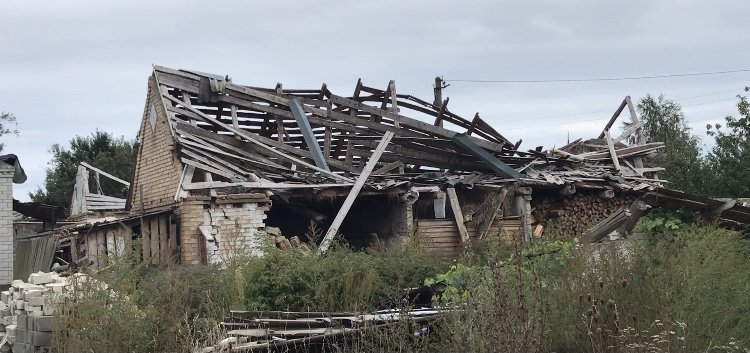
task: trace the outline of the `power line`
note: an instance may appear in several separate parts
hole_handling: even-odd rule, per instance
[[[551,83],[574,82],[586,82],[609,81],[622,81],[635,80],[656,79],[667,78],[703,76],[750,72],[750,69],[739,69],[737,70],[732,70],[705,72],[658,75],[639,76],[627,77],[607,77],[591,78],[569,79],[560,79],[516,80],[491,80],[469,79],[450,79],[444,81],[446,82],[486,83]]]
[[[547,116],[543,116],[520,118],[509,120],[503,120],[502,123],[517,122],[532,120],[544,120],[567,117],[572,117],[604,113],[610,113],[614,112],[614,109],[603,109],[601,110],[568,114]],[[733,89],[731,90],[719,91],[692,96],[670,99],[677,102],[716,95],[734,92],[738,92],[740,89]],[[730,99],[724,99],[717,101],[713,101],[690,105],[680,105],[684,108],[731,100],[735,99],[734,97]]]
[[[519,126],[508,128],[503,128],[502,131],[509,131],[540,127],[559,126],[562,124],[570,124],[586,122],[591,122],[602,121],[602,118],[595,118],[597,119],[575,120],[576,121],[560,122],[540,125],[536,124],[533,125]],[[682,106],[686,108],[698,106],[710,104],[734,100],[734,98],[729,99],[724,99],[694,104]],[[511,121],[504,121],[507,122],[513,122]],[[516,121],[521,121],[519,120],[513,120]]]

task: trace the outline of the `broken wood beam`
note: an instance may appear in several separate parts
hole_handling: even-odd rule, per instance
[[[459,201],[455,190],[452,186],[446,189],[448,197],[454,216],[461,239],[462,243],[467,243],[469,240],[469,236],[468,231],[465,225],[464,220]]]
[[[326,162],[326,157],[323,153],[313,131],[309,121],[302,106],[301,99],[299,98],[293,98],[289,100],[289,107],[295,119],[310,153],[317,167],[329,171],[330,170]]]
[[[456,134],[452,137],[452,141],[458,146],[470,153],[484,162],[495,172],[503,177],[517,179],[522,176],[513,168],[509,166],[493,155],[469,139],[469,137],[464,134]]]
[[[619,162],[615,148],[609,133],[609,131],[605,131],[604,133],[605,135],[609,150],[610,155],[614,165],[615,170],[619,172],[621,168]]]
[[[367,179],[377,163],[380,157],[384,152],[388,144],[395,134],[392,132],[386,132],[371,157],[367,162],[362,172],[357,178],[352,188],[346,198],[341,208],[337,214],[333,222],[326,233],[318,249],[318,256],[326,253],[334,237],[338,232],[339,228],[354,202],[357,196],[363,187]]]
[[[623,101],[605,126],[603,130],[598,137],[598,139],[601,139],[605,137],[605,132],[609,131],[609,130],[620,115],[626,106],[627,104],[627,100],[623,98]]]

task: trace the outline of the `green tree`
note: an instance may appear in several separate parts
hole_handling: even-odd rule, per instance
[[[16,134],[19,132],[15,128],[17,124],[16,118],[12,113],[0,112],[0,136],[2,136],[11,133]],[[4,143],[0,143],[0,153],[4,150]]]
[[[706,158],[710,177],[712,181],[710,184],[712,196],[721,197],[750,197],[750,104],[746,96],[738,95],[739,101],[737,105],[739,117],[727,116],[723,126],[719,123],[707,125],[707,134],[715,139],[715,145]],[[745,92],[750,91],[750,87],[746,87]]]
[[[132,178],[137,150],[136,140],[127,140],[123,137],[116,138],[110,133],[97,131],[90,136],[86,137],[77,136],[71,140],[69,149],[54,143],[50,150],[52,158],[46,171],[45,186],[28,195],[33,201],[57,205],[69,209],[78,166],[82,161],[103,170],[121,179],[128,180]],[[122,185],[106,178],[101,178],[101,186],[104,194],[116,197],[126,197],[127,191]],[[93,182],[94,177],[89,180]]]
[[[666,170],[659,177],[670,181],[669,187],[691,193],[705,194],[705,179],[703,175],[703,161],[701,155],[700,139],[691,133],[691,129],[688,125],[684,114],[679,104],[660,95],[656,98],[647,94],[636,106],[643,125],[643,132],[648,141],[660,141],[666,143],[662,154],[656,157],[654,161],[656,165],[663,166]]]

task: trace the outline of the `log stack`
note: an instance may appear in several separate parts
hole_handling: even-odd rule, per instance
[[[635,195],[623,194],[617,194],[610,198],[602,192],[580,192],[566,197],[544,197],[540,195],[534,199],[541,201],[534,206],[533,216],[537,223],[542,224],[553,222],[556,226],[557,231],[555,237],[567,238],[578,237],[592,226],[600,222],[618,210],[631,204],[635,200]]]

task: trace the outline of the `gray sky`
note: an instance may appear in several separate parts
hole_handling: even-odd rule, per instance
[[[24,184],[15,186],[16,199],[28,200],[27,194],[43,184],[49,146],[98,129],[131,138],[137,133],[146,95],[146,83],[152,64],[230,75],[236,83],[269,87],[280,81],[288,88],[319,88],[323,81],[338,94],[349,94],[360,76],[367,85],[385,88],[389,79],[397,80],[397,90],[431,100],[433,79],[437,75],[450,79],[554,79],[656,75],[743,69],[750,68],[750,24],[747,20],[750,1],[520,1],[516,3],[472,1],[260,1],[54,1],[2,0],[0,8],[0,110],[16,114],[20,135],[3,137],[7,153],[17,153],[30,179]],[[724,75],[652,80],[533,84],[469,83],[454,82],[445,91],[452,111],[469,118],[477,111],[510,140],[524,139],[523,147],[560,145],[571,139],[596,135],[626,94],[636,99],[648,93],[663,94],[680,102],[696,133],[703,135],[705,123],[720,121],[725,115],[736,113],[734,96],[750,83],[750,72]]]

